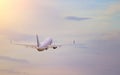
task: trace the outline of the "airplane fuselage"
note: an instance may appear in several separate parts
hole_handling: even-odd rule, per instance
[[[37,47],[38,52],[39,51],[43,51],[48,49],[48,46],[52,44],[53,42],[52,38],[48,38],[46,39],[42,42],[41,43],[39,47]]]

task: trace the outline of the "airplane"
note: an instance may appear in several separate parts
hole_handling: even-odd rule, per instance
[[[17,44],[15,45],[20,45],[33,48],[38,49],[36,50],[40,51],[49,50],[47,49],[51,48],[55,49],[62,46],[60,45],[53,45],[53,39],[49,37],[44,40],[44,41],[40,43],[39,40],[39,38],[37,34],[36,36],[36,42],[37,44],[36,45],[32,45],[22,44]]]

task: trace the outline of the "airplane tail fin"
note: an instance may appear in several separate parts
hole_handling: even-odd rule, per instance
[[[37,45],[38,48],[40,45],[38,35],[36,35]]]

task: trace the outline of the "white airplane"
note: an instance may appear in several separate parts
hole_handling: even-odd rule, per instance
[[[33,48],[38,49],[36,50],[40,51],[49,50],[47,49],[51,48],[55,49],[62,46],[60,45],[55,45],[51,44],[53,43],[52,37],[51,39],[50,37],[45,39],[44,41],[40,43],[39,40],[38,35],[36,35],[36,37],[37,45],[33,45],[21,44],[17,44],[15,45],[20,45]]]

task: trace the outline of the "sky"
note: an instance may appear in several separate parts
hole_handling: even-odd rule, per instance
[[[120,1],[118,0],[0,0],[0,74],[5,75],[61,75],[119,75],[120,73],[120,58],[119,60],[120,54],[119,56],[120,50],[120,14]],[[11,39],[18,43],[23,43],[36,44],[36,42],[35,35],[38,34],[39,36],[40,41],[44,40],[47,36],[53,38],[55,43],[57,44],[61,44],[72,43],[72,40],[76,40],[76,46],[64,46],[55,50],[51,49],[47,50],[48,51],[38,52],[37,50],[20,46],[17,46],[10,43]]]

